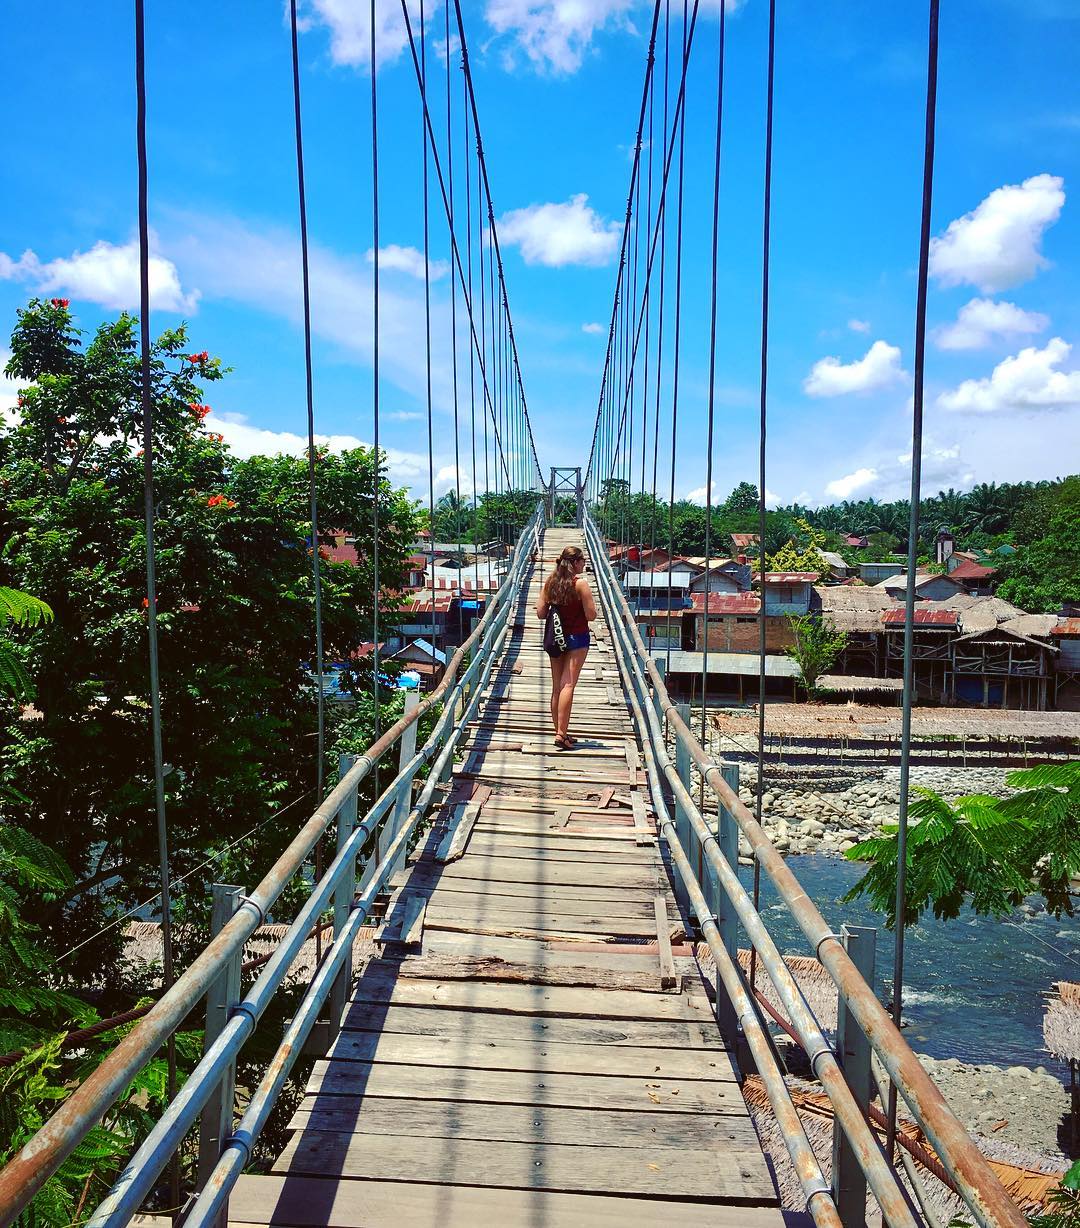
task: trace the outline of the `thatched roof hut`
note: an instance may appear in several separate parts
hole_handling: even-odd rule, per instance
[[[1043,1021],[1043,1036],[1047,1048],[1055,1057],[1070,1062],[1080,1062],[1080,982],[1059,981],[1047,1000]]]
[[[837,1024],[837,1012],[838,992],[835,984],[821,963],[811,956],[788,955],[783,958],[821,1027],[828,1031],[835,1031]],[[757,964],[756,987],[780,1015],[786,1016],[786,1012],[765,969],[759,959]],[[702,970],[713,979],[715,975],[711,951],[706,943],[699,943],[695,951]],[[738,959],[744,973],[749,976],[750,954],[749,949],[738,949]]]

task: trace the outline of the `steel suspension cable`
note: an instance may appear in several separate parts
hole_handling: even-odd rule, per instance
[[[145,556],[149,682],[155,811],[159,864],[164,990],[168,991],[175,981],[169,848],[165,795],[158,629],[155,530],[154,430],[155,418],[151,379],[150,285],[149,280],[150,255],[148,205],[147,97],[145,63],[145,13],[143,0],[135,0],[136,143],[137,147],[140,315],[140,406],[142,419]],[[167,1045],[167,1090],[170,1103],[176,1097],[177,1085],[175,1038],[170,1036]],[[172,1165],[169,1178],[175,1194],[179,1193],[178,1169]]]
[[[428,473],[429,479],[429,555],[431,610],[431,643],[433,652],[436,638],[435,612],[436,604],[435,550],[436,539],[434,505],[433,416],[430,281],[430,230],[429,207],[429,138],[426,93],[427,76],[426,53],[426,28],[424,0],[419,0],[421,124],[423,157],[422,188],[425,324],[425,357]]]
[[[475,397],[475,358],[472,347],[469,347],[470,426],[471,442],[471,477],[473,516],[473,546],[480,545],[476,540],[479,526],[478,504]],[[467,110],[463,104],[464,166],[464,177],[466,193],[466,237],[469,299],[473,299],[473,246],[472,223],[472,185],[469,161],[469,118]],[[466,103],[468,96],[468,76],[464,70],[465,50],[462,44],[463,82]],[[490,586],[490,555],[485,552],[487,558],[488,582]]]
[[[758,496],[758,559],[760,583],[759,635],[757,787],[755,801],[755,820],[761,824],[764,785],[766,708],[766,658],[767,636],[766,611],[767,579],[766,536],[766,460],[767,426],[771,205],[775,61],[775,0],[770,0],[768,32],[765,150],[763,201],[761,338],[760,345]],[[760,863],[755,857],[753,876],[753,902],[756,910],[760,900]],[[756,988],[756,953],[752,948],[750,959],[750,981],[752,991]]]
[[[666,202],[660,203],[661,228],[661,243],[660,286],[659,291],[655,406],[654,413],[650,523],[650,554],[655,558],[657,515],[657,490],[659,437],[665,308],[666,258],[667,235],[666,220]],[[668,138],[669,71],[670,65],[670,0],[665,0],[664,67],[664,97],[663,116],[664,146],[666,149]],[[652,172],[650,150],[650,177]]]
[[[376,42],[376,0],[370,0],[370,71],[372,203],[372,266],[373,341],[372,350],[373,468],[373,499],[372,504],[373,536],[373,679],[374,729],[376,741],[381,735],[379,632],[379,602],[381,594],[379,541],[380,523],[381,467],[380,444],[380,239],[378,117]],[[378,794],[379,764],[377,760],[375,767],[376,796]]]
[[[649,370],[651,301],[646,316],[646,339],[642,387],[640,440],[641,456],[637,533],[635,537],[635,544],[641,556],[644,540],[644,504],[647,440],[647,426],[650,385]],[[646,231],[651,230],[652,220],[653,157],[655,98],[655,75],[650,73],[652,84],[649,94],[649,144],[647,177],[648,181],[647,194]],[[655,557],[650,555],[650,606],[654,601]]]
[[[901,1023],[904,971],[904,920],[906,909],[906,857],[909,801],[911,723],[914,688],[913,663],[913,640],[923,429],[926,324],[935,148],[938,50],[939,0],[929,0],[927,71],[920,243],[915,331],[912,443],[907,580],[905,600],[902,718],[897,845],[896,915],[898,919],[894,955],[892,1015],[898,1028]],[[897,1092],[895,1084],[890,1080],[887,1113],[887,1155],[892,1156],[896,1133]]]
[[[701,745],[708,746],[707,721],[708,660],[709,655],[708,626],[709,600],[711,593],[712,504],[717,318],[719,205],[725,64],[726,4],[721,3],[719,13],[717,97],[713,181],[712,217],[708,404],[707,409],[707,452],[705,489],[706,507],[705,534],[705,602],[702,668],[701,718]],[[701,777],[701,795],[703,804],[705,781]]]
[[[307,465],[315,625],[317,733],[316,796],[321,803],[324,793],[325,755],[325,697],[320,548],[318,522],[317,471],[313,394],[313,375],[309,254],[304,163],[297,11],[296,0],[290,0],[290,26],[292,54],[294,121],[301,260],[307,430]],[[315,847],[315,880],[321,879],[323,869],[322,844],[320,840]],[[317,962],[321,961],[321,933],[317,938]]]
[[[675,305],[673,340],[673,377],[672,402],[671,458],[668,519],[669,541],[669,558],[674,554],[674,517],[675,483],[681,343],[682,292],[682,266],[685,166],[685,109],[674,114],[673,121],[678,133],[679,154],[678,161],[678,184],[676,218],[676,260]],[[682,34],[684,67],[688,54],[688,2],[683,0],[683,27]],[[671,672],[671,650],[669,641],[666,657],[666,669]],[[671,577],[669,568],[668,587],[668,599],[670,605]],[[705,625],[707,635],[707,618]]]
[[[461,501],[459,417],[458,392],[458,358],[456,292],[455,279],[450,278],[451,313],[452,390],[454,430],[454,486],[455,502],[454,509],[455,543],[459,551],[462,543],[461,522]],[[455,234],[452,84],[449,6],[444,5],[444,25],[446,76],[446,105],[447,169],[449,204],[449,223],[451,235]],[[459,581],[458,590],[458,637],[460,643],[464,638],[464,610],[462,604],[464,595]]]

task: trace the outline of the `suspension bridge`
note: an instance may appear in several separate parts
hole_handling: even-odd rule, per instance
[[[609,558],[609,542],[663,542],[664,526],[611,522],[603,494],[615,477],[656,494],[670,413],[670,494],[675,497],[687,69],[703,38],[697,3],[656,0],[653,15],[605,366],[588,464],[541,473],[519,363],[460,5],[444,6],[446,47],[445,132],[437,119],[423,3],[400,6],[421,109],[424,246],[428,437],[433,500],[431,208],[446,226],[451,269],[455,486],[468,489],[512,496],[527,509],[502,581],[438,684],[325,786],[319,550],[313,554],[319,805],[257,886],[215,886],[211,942],[182,970],[171,965],[168,850],[155,636],[153,407],[149,394],[149,232],[143,3],[135,0],[150,650],[166,984],[161,998],[0,1173],[2,1222],[14,1223],[146,1064],[186,1022],[206,1011],[205,1052],[89,1220],[93,1228],[120,1228],[145,1208],[184,1141],[198,1131],[198,1179],[174,1211],[186,1225],[411,1226],[654,1224],[777,1226],[792,1219],[831,1228],[938,1226],[924,1183],[938,1181],[983,1228],[1018,1228],[1026,1221],[901,1035],[902,945],[892,1014],[877,1000],[857,933],[832,931],[738,793],[738,769],[711,758],[666,690],[663,661],[646,648]],[[534,609],[547,570],[568,543],[586,550],[600,614],[573,708],[578,747],[563,754],[552,745],[549,677]],[[258,1084],[237,1097],[236,1060],[312,932],[329,916],[332,934]],[[823,1027],[757,906],[764,876],[796,922],[840,1002],[835,1029]],[[319,539],[298,20],[290,5],[306,361],[312,545]],[[930,0],[926,160],[916,361],[913,514],[918,504],[926,272],[936,75],[937,2]],[[773,1038],[778,1029],[802,1049],[827,1101],[834,1138],[827,1157],[813,1148]],[[770,5],[764,197],[760,511],[763,542],[775,3]],[[376,12],[371,4],[374,440],[379,447],[379,180]],[[253,980],[240,974],[244,945],[295,881],[306,883],[306,900]],[[709,373],[715,377],[716,265],[725,32],[723,5],[710,59],[716,157],[709,205],[714,234]],[[288,1124],[289,1142],[265,1172],[248,1172],[251,1155],[299,1061],[315,1057]],[[752,1072],[763,1089],[798,1196],[782,1205],[777,1157],[767,1157],[743,1087]],[[709,384],[706,499],[712,498],[714,381]],[[740,837],[753,853],[753,885],[739,878]],[[375,804],[360,806],[361,788],[383,768]],[[329,837],[337,841],[314,877],[305,872]],[[760,616],[762,720],[764,716],[764,615]],[[416,735],[425,714],[436,723],[421,745]]]

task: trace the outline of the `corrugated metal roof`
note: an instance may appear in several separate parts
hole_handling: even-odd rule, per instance
[[[688,587],[694,577],[691,572],[674,569],[662,572],[656,571],[627,571],[622,578],[622,582],[625,587],[641,589],[654,589],[661,591],[669,587],[676,589]]]
[[[961,580],[977,580],[996,574],[998,568],[983,565],[971,560],[966,559],[946,574],[951,578]]]
[[[789,572],[766,572],[765,577],[765,584],[780,584],[813,583],[820,578],[820,572],[793,573]],[[760,573],[753,576],[755,581],[760,580]]]
[[[1049,633],[1054,636],[1080,636],[1080,618],[1074,617],[1059,620]]]
[[[956,611],[937,609],[923,609],[915,608],[914,613],[914,625],[921,626],[939,627],[944,629],[956,627],[958,619]],[[881,611],[881,623],[891,626],[904,626],[906,610],[901,608]]]
[[[754,676],[759,675],[759,658],[757,654],[746,653],[710,652],[708,656],[708,674],[719,674]],[[705,653],[679,650],[672,650],[670,654],[670,672],[701,674]],[[798,677],[800,671],[795,661],[786,656],[766,655],[766,677]],[[667,661],[668,655],[666,650],[660,649],[651,654],[655,659]]]

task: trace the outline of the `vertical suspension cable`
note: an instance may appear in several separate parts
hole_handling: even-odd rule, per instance
[[[459,432],[457,312],[456,307],[456,279],[450,276],[451,317],[452,388],[454,432],[454,483],[455,503],[454,510],[455,542],[459,551],[462,544],[461,519],[460,447]],[[452,250],[454,245],[455,231],[452,85],[449,4],[445,4],[444,10],[446,89],[447,176],[449,207],[449,222]],[[464,642],[464,610],[462,604],[464,594],[459,578],[458,591],[458,643]]]
[[[685,106],[676,114],[675,121],[679,126],[678,185],[676,220],[676,266],[674,327],[671,452],[668,528],[669,532],[669,558],[674,554],[674,518],[675,480],[681,341],[683,216],[684,208],[685,132]],[[688,0],[683,1],[682,62],[685,69],[688,46]],[[671,650],[669,641],[666,657],[666,667],[669,674],[671,667]],[[670,605],[671,577],[669,568],[668,583],[668,599]],[[707,636],[707,619],[705,624]]]
[[[643,528],[648,408],[651,385],[649,372],[651,305],[648,282],[645,289],[646,298],[645,349],[642,385],[640,442],[641,450],[640,483],[637,532],[634,541],[640,557],[643,552],[644,526]],[[652,226],[653,151],[654,137],[655,88],[654,72],[650,71],[648,147],[647,174],[648,180],[647,193],[646,232],[651,234]],[[650,605],[655,604],[655,556],[650,553]]]
[[[372,371],[373,443],[374,477],[372,518],[373,524],[373,678],[374,732],[376,740],[381,736],[381,718],[379,680],[379,602],[381,594],[379,546],[381,475],[380,440],[380,242],[378,120],[376,46],[376,0],[370,0],[371,147],[373,240],[372,257],[372,314],[373,320]],[[378,797],[379,760],[375,762],[375,792]]]
[[[721,3],[719,13],[717,99],[713,179],[709,359],[709,386],[708,390],[705,547],[705,628],[702,663],[701,725],[701,746],[708,747],[707,718],[708,660],[709,653],[708,632],[708,614],[711,589],[712,503],[717,319],[719,204],[725,59],[726,4]],[[704,803],[704,776],[701,780],[701,796]]]
[[[758,553],[760,583],[759,636],[757,787],[755,802],[755,819],[759,825],[762,820],[762,802],[764,790],[766,691],[766,647],[767,635],[766,612],[767,571],[766,548],[766,468],[770,263],[771,207],[775,52],[775,0],[770,0],[768,34],[766,118],[762,247],[762,295],[759,392]],[[753,899],[756,910],[760,899],[760,863],[755,857],[753,875]],[[750,984],[753,993],[756,977],[756,951],[751,946],[750,967]]]
[[[432,648],[434,652],[436,634],[435,539],[433,433],[430,284],[430,235],[428,170],[429,154],[429,140],[426,111],[426,27],[424,0],[420,0],[419,9],[420,43],[420,68],[421,118],[423,161],[422,179],[425,310],[425,354],[429,495],[429,555],[431,608],[430,623]]]
[[[165,799],[156,580],[154,450],[154,408],[151,383],[151,345],[149,267],[150,263],[148,207],[147,100],[145,69],[145,16],[143,0],[135,0],[136,133],[138,178],[137,182],[140,277],[140,401],[142,422],[145,554],[150,704],[155,810],[159,863],[164,991],[171,989],[175,979],[171,907],[171,878]],[[170,1104],[176,1096],[177,1082],[175,1038],[170,1034],[167,1043],[167,1091]],[[179,1204],[179,1171],[175,1163],[170,1165],[170,1181],[173,1206]]]
[[[462,43],[463,87],[465,97],[463,101],[464,175],[466,194],[466,235],[468,291],[471,313],[473,301],[473,254],[471,174],[469,164],[469,115],[467,106],[468,96],[468,77],[464,70],[465,50]],[[475,361],[474,348],[469,345],[470,428],[471,444],[472,531],[474,548],[480,544],[477,540],[479,525],[475,406]],[[484,552],[487,560],[488,582],[490,586],[490,555]]]
[[[654,416],[650,521],[650,551],[654,556],[656,547],[658,459],[661,394],[661,378],[663,355],[664,307],[666,275],[666,250],[667,234],[665,193],[660,200],[661,239],[660,244],[660,284],[659,297],[655,405]],[[670,33],[670,0],[665,0],[664,63],[664,96],[663,115],[664,149],[667,150],[669,131],[668,107],[669,103]]]
[[[478,202],[477,216],[478,236],[478,277],[480,289],[480,354],[486,356],[486,281],[484,267],[484,245],[483,212],[480,207],[481,193],[480,165],[478,156],[477,162]],[[489,458],[488,414],[485,407],[483,418],[484,472],[485,494],[484,502],[485,512],[485,527],[490,534],[491,525],[487,521],[490,516],[491,498]],[[491,557],[490,549],[487,553],[487,570],[489,601],[491,590]]]
[[[307,465],[313,577],[316,653],[317,732],[316,798],[320,804],[324,793],[325,753],[325,707],[320,548],[319,542],[316,455],[314,425],[309,256],[303,147],[297,12],[296,0],[290,0],[295,141],[301,257],[307,427]],[[323,867],[322,840],[315,846],[315,880],[321,879]],[[316,961],[321,963],[322,933],[319,929],[316,934]]]
[[[897,834],[896,935],[894,959],[892,1016],[898,1029],[901,1025],[904,970],[904,923],[906,899],[906,859],[909,798],[911,719],[914,688],[913,663],[913,636],[923,430],[925,351],[929,252],[931,229],[936,123],[939,0],[930,0],[929,9],[926,101],[922,201],[915,340],[912,441],[907,583],[905,597],[904,647],[898,830]],[[886,1154],[891,1158],[895,1141],[897,1097],[896,1084],[890,1081],[888,1098]]]

